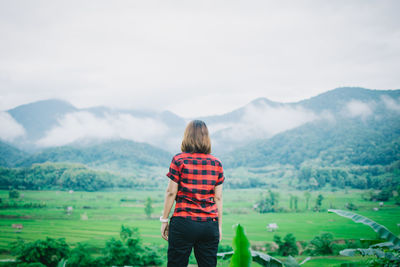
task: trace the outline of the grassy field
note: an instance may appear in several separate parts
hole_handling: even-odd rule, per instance
[[[22,208],[0,209],[0,249],[7,250],[11,242],[15,241],[19,237],[29,241],[51,237],[56,238],[65,237],[67,242],[73,247],[77,242],[86,242],[98,247],[103,247],[106,240],[112,237],[117,237],[122,224],[133,227],[138,227],[143,240],[146,244],[155,244],[166,247],[166,243],[160,236],[159,230],[160,226],[158,218],[162,210],[164,191],[87,192],[42,191],[21,191],[22,198],[16,202],[46,203],[46,208]],[[305,199],[303,192],[275,190],[280,193],[279,206],[286,208],[289,212],[260,214],[252,209],[254,203],[267,191],[258,189],[224,190],[223,245],[231,244],[233,236],[232,226],[238,223],[243,225],[250,241],[253,246],[264,246],[266,242],[272,241],[275,234],[282,236],[292,232],[298,241],[308,241],[323,232],[331,232],[335,239],[358,239],[362,238],[373,239],[377,236],[375,232],[365,225],[357,224],[350,220],[325,212],[329,208],[344,209],[347,202],[351,202],[360,208],[356,212],[366,216],[387,227],[395,234],[399,236],[400,208],[391,202],[387,202],[377,211],[372,210],[379,204],[362,200],[361,195],[362,191],[355,190],[331,192],[332,191],[313,192],[310,202],[310,207],[315,205],[315,201],[318,194],[323,194],[324,198],[322,207],[325,211],[315,212],[305,210]],[[319,257],[312,260],[302,266],[318,266],[323,262],[335,265],[348,260],[348,258],[336,257]],[[151,219],[146,218],[144,211],[144,205],[146,197],[152,197],[154,212]],[[299,199],[298,212],[289,211],[289,195],[297,195]],[[265,227],[269,223],[277,223],[279,228],[275,233],[268,232]],[[0,198],[8,202],[8,191],[0,191]],[[23,224],[23,230],[19,232],[12,228],[11,224]],[[66,212],[67,205],[73,207],[73,211],[69,216]],[[10,258],[10,255],[2,254],[1,258]]]

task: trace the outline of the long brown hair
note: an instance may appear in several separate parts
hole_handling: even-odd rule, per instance
[[[181,146],[181,151],[188,153],[200,153],[211,154],[211,141],[209,135],[208,129],[206,125],[203,121],[199,120],[192,120],[187,126],[185,130],[184,135]]]

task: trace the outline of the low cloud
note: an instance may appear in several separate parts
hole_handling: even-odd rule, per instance
[[[400,99],[396,100],[388,96],[382,96],[382,98],[381,98],[385,105],[388,109],[400,112]]]
[[[44,138],[41,139],[36,143],[40,146],[59,146],[68,144],[77,141],[87,139],[114,139],[119,138],[126,139],[138,142],[146,142],[152,144],[157,145],[161,138],[168,130],[167,126],[162,123],[150,118],[141,118],[135,117],[129,114],[107,114],[103,117],[98,117],[88,112],[81,111],[67,114],[66,116],[59,120],[59,125],[48,132]]]
[[[6,112],[0,112],[0,126],[1,124],[0,131],[0,139],[7,141],[13,141],[15,138],[20,137],[25,135],[25,130],[23,126],[22,126],[17,122],[16,122],[10,114]]]
[[[246,108],[244,114],[237,122],[224,125],[220,124],[216,125],[210,125],[210,130],[219,129],[219,137],[222,139],[229,139],[233,141],[245,142],[260,138],[268,138],[279,133],[299,126],[308,122],[310,122],[319,118],[319,116],[309,110],[299,107],[282,106],[274,107],[267,105],[261,106],[251,105]]]
[[[360,117],[364,119],[365,118],[373,114],[373,104],[371,103],[366,103],[356,100],[352,100],[346,104],[345,109],[344,111],[347,116],[352,117]]]

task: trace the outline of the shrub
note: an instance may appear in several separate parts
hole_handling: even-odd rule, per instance
[[[151,214],[153,213],[152,200],[149,196],[146,200],[145,207],[145,213],[148,218],[151,218]]]
[[[276,235],[274,235],[274,241],[279,247],[277,253],[282,256],[289,256],[289,255],[293,256],[298,255],[298,248],[296,244],[296,239],[293,235],[293,234],[290,233],[285,236],[283,241],[282,241],[280,236]]]
[[[159,265],[163,263],[160,256],[154,248],[148,247],[142,245],[138,230],[137,228],[132,228],[126,227],[122,225],[120,234],[121,240],[117,240],[113,238],[106,242],[106,246],[104,250],[104,256],[100,259],[96,259],[103,263],[107,266],[119,266],[130,265],[135,262],[135,266],[140,266]]]
[[[376,200],[379,201],[388,201],[392,195],[392,190],[389,188],[385,188],[381,190],[376,196]]]
[[[365,200],[372,201],[388,201],[392,196],[392,189],[388,188],[385,188],[383,189],[377,193],[371,190],[366,192],[362,194],[362,198]]]
[[[99,265],[95,263],[95,259],[91,257],[88,245],[84,244],[78,243],[77,247],[74,248],[71,252],[69,257],[67,261],[67,267],[70,266],[77,266],[84,267],[99,266]]]
[[[395,204],[398,205],[400,205],[400,195],[396,196],[394,200],[395,200]]]
[[[23,242],[19,242],[17,250],[18,255],[17,260],[26,263],[40,263],[46,266],[55,267],[62,258],[66,258],[68,256],[70,249],[64,238],[56,239],[51,238],[47,237],[46,240],[38,240],[26,244]]]
[[[354,204],[351,202],[347,203],[346,204],[346,208],[353,211],[356,210],[358,210],[358,207]]]
[[[17,255],[17,266],[44,266],[55,267],[62,259],[66,259],[66,266],[79,266],[83,267],[98,266],[121,266],[134,264],[136,266],[156,266],[161,265],[163,261],[160,256],[157,249],[142,245],[138,230],[137,228],[131,228],[121,225],[120,240],[113,238],[107,241],[103,252],[103,256],[93,258],[90,253],[90,248],[85,244],[78,243],[77,247],[71,250],[66,243],[64,238],[56,239],[48,238],[45,240],[39,240],[25,244],[22,238],[12,244],[12,251],[13,255]],[[21,265],[23,264],[31,264],[29,265]]]
[[[311,255],[330,255],[334,254],[335,246],[333,242],[333,235],[330,233],[323,233],[319,236],[317,236],[312,239],[309,244],[308,248],[306,249],[306,253],[307,253]]]
[[[219,245],[218,248],[218,252],[228,252],[233,250],[232,246],[228,245]]]

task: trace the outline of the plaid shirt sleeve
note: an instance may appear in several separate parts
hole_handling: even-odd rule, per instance
[[[168,171],[167,176],[168,177],[173,181],[177,183],[179,183],[180,179],[179,168],[176,162],[175,156],[171,162],[169,169],[169,173]]]
[[[220,169],[218,177],[216,184],[216,186],[221,184],[223,183],[225,179],[222,165],[220,165]]]

